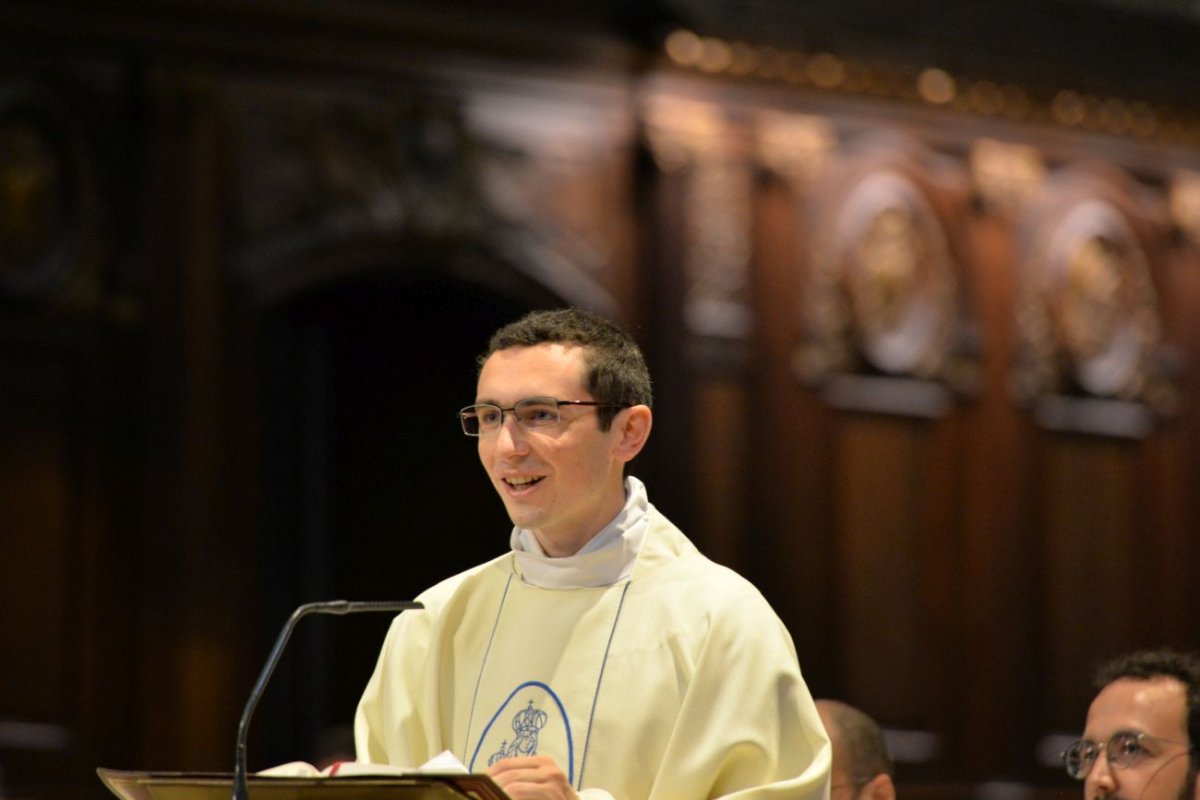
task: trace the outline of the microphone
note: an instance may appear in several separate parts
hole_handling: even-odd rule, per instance
[[[424,608],[421,603],[410,601],[354,601],[338,600],[303,604],[293,612],[281,631],[252,691],[247,700],[239,725],[237,735],[232,800],[248,800],[247,769],[246,749],[249,723],[255,709],[262,696],[293,630],[302,617],[315,613],[339,615],[366,612],[398,612]]]

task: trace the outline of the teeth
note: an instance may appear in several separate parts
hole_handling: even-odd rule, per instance
[[[515,478],[515,477],[506,479],[506,482],[513,486],[525,486],[536,482],[540,478],[528,477]]]

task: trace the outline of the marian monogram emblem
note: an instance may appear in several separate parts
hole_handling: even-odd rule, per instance
[[[533,701],[529,700],[527,708],[514,715],[512,722],[512,728],[515,734],[511,743],[506,740],[502,741],[498,751],[492,754],[488,761],[489,766],[504,758],[533,755],[537,755],[539,733],[546,724],[548,719],[546,712],[533,708]]]
[[[524,756],[550,756],[566,771],[569,781],[574,785],[578,759],[570,720],[562,701],[547,684],[537,681],[525,681],[516,687],[490,717],[476,740],[467,765],[471,771],[493,765],[501,759]]]

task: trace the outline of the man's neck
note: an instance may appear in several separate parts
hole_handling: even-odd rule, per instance
[[[555,558],[574,556],[612,523],[625,507],[627,498],[623,480],[618,491],[612,494],[612,498],[606,505],[604,510],[594,515],[591,524],[581,527],[590,533],[569,533],[558,534],[534,528],[533,533],[541,549],[548,557]]]

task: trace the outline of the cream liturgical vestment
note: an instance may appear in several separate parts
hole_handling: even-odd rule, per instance
[[[681,532],[647,502],[643,485],[628,477],[626,508],[581,553],[566,559],[545,559],[529,531],[513,531],[514,552],[442,582],[418,597],[426,609],[402,613],[392,625],[358,709],[355,727],[359,761],[416,766],[448,748],[472,771],[483,771],[499,757],[539,754],[552,756],[584,797],[678,800],[718,797],[755,798],[828,798],[829,746],[798,665],[790,635],[758,591],[743,578],[703,557]]]

